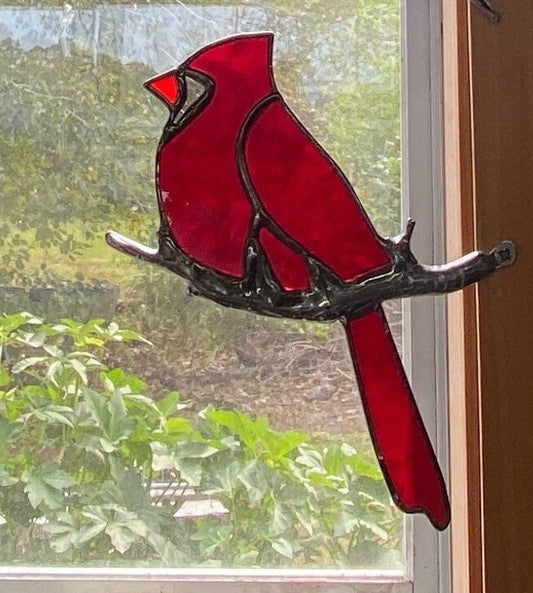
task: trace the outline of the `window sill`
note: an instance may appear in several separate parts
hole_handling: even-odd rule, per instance
[[[22,567],[1,567],[0,572],[0,590],[9,582],[9,593],[41,593],[71,591],[74,584],[77,593],[102,593],[102,581],[113,584],[113,593],[145,593],[150,590],[156,593],[175,593],[179,584],[179,591],[201,591],[206,593],[232,591],[252,591],[261,593],[263,586],[270,591],[309,591],[310,584],[315,592],[324,591],[331,593],[413,593],[413,583],[406,580],[404,572],[400,570],[347,570],[239,569],[190,568],[186,569],[136,568]]]

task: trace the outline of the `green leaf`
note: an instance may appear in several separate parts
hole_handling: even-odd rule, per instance
[[[18,329],[28,324],[31,325],[42,325],[42,320],[27,312],[22,312],[9,315],[4,314],[4,315],[0,317],[0,343],[4,343],[7,337]]]
[[[56,514],[57,520],[51,521],[42,528],[50,535],[51,545],[56,552],[60,554],[65,552],[72,548],[79,548],[83,545],[103,532],[107,523],[100,521],[96,524],[84,525],[82,524],[79,517],[67,512],[59,512]]]
[[[80,529],[78,533],[74,544],[76,548],[80,548],[81,546],[97,536],[104,530],[105,526],[100,523],[90,526],[85,526]]]
[[[301,447],[299,449],[300,453],[296,459],[296,462],[308,468],[318,470],[324,472],[323,459],[320,453],[316,450],[308,448]]]
[[[175,391],[170,391],[172,392],[167,393],[165,397],[157,402],[158,407],[164,417],[167,418],[177,411],[179,410],[180,396],[179,392]]]
[[[6,444],[15,442],[17,438],[21,433],[23,428],[21,424],[17,422],[9,420],[5,418],[0,416],[0,443]]]
[[[370,461],[358,453],[346,458],[346,463],[356,475],[366,477],[376,481],[381,481],[383,477],[381,470],[377,462]]]
[[[387,532],[374,522],[369,521],[362,519],[359,522],[361,526],[368,529],[375,535],[384,541],[388,541],[389,538]]]
[[[76,534],[67,529],[62,535],[58,534],[51,538],[50,545],[54,549],[56,553],[61,554],[67,552],[70,548],[74,546],[76,539]]]
[[[154,471],[171,470],[173,469],[179,472],[180,480],[187,482],[192,486],[198,486],[202,478],[204,460],[218,452],[218,449],[207,444],[194,442],[187,442],[179,443],[175,446],[169,445],[159,442],[151,442],[152,456],[152,467]]]
[[[52,344],[44,344],[43,346],[43,350],[48,353],[50,357],[55,358],[61,358],[64,354],[62,350],[58,347]]]
[[[175,469],[178,470],[180,476],[180,480],[186,482],[191,486],[199,486],[202,480],[203,468],[202,460],[199,458],[188,458],[183,459],[176,459],[174,465]]]
[[[54,462],[46,462],[37,470],[37,474],[40,480],[51,487],[57,490],[60,490],[74,485],[75,483],[74,479],[67,473],[59,468],[58,464]]]
[[[268,532],[269,536],[278,536],[285,532],[291,525],[291,518],[289,514],[285,512],[281,505],[275,501],[274,504],[272,519],[269,525]]]
[[[340,477],[328,475],[324,472],[320,471],[310,471],[308,474],[309,483],[316,487],[322,487],[336,489],[345,483],[343,479]]]
[[[140,519],[138,515],[117,505],[89,505],[81,513],[95,525],[101,526],[104,525],[104,530],[110,539],[112,544],[117,551],[122,554],[128,551],[135,542],[148,536],[148,526]]]
[[[197,531],[191,535],[190,540],[198,542],[203,553],[210,556],[218,549],[226,546],[231,539],[233,534],[233,530],[231,524],[209,523],[200,523],[197,528]]]
[[[86,402],[93,416],[100,426],[102,432],[101,443],[105,451],[109,453],[113,451],[119,443],[130,435],[133,429],[133,421],[127,417],[127,413],[122,396],[119,392],[114,392],[110,399],[93,390],[87,389],[84,392]]]
[[[89,520],[93,528],[99,530],[99,532],[104,531],[108,523],[109,515],[106,511],[104,505],[86,505],[81,512],[82,516]]]
[[[135,515],[131,514],[126,523],[122,523],[114,521],[109,522],[106,527],[105,532],[110,538],[112,544],[119,553],[123,554],[128,551],[133,544],[138,539],[132,528],[141,526],[145,527],[143,523],[135,519]]]
[[[12,372],[15,374],[19,374],[27,369],[37,365],[44,362],[48,360],[49,357],[41,356],[39,357],[32,357],[24,358],[15,363],[12,368]]]
[[[125,340],[130,341],[140,341],[146,344],[151,346],[153,342],[151,342],[139,333],[128,329],[124,329],[119,331],[120,336]]]
[[[102,427],[107,426],[109,419],[109,412],[107,408],[107,399],[101,394],[91,389],[87,389],[83,391],[84,398],[90,411],[95,419]]]
[[[244,466],[238,476],[239,481],[245,486],[248,496],[249,503],[259,503],[271,488],[271,484],[270,484],[272,477],[268,470],[260,460],[253,459]]]
[[[14,476],[11,476],[7,470],[3,467],[0,467],[0,487],[6,487],[11,486],[19,482],[19,478]]]
[[[31,505],[35,508],[42,504],[52,508],[56,508],[62,505],[64,488],[65,489],[75,485],[74,479],[64,471],[60,469],[59,464],[55,462],[46,462],[41,466],[22,472],[21,480],[26,484],[24,490],[27,494]]]
[[[236,554],[233,560],[235,566],[238,566],[248,568],[258,563],[259,551],[258,549],[248,550],[248,551]]]
[[[175,457],[172,456],[171,450],[164,444],[156,441],[149,444],[152,451],[152,469],[157,472],[159,471],[175,469]]]
[[[0,387],[4,387],[10,383],[12,379],[10,374],[7,370],[3,365],[0,365]]]
[[[28,332],[18,340],[22,343],[34,348],[39,348],[43,346],[46,342],[47,336],[45,332]]]
[[[168,566],[184,565],[184,554],[173,544],[171,540],[158,533],[154,532],[154,530],[150,529],[147,534],[146,538],[157,554]]]
[[[273,461],[283,462],[286,455],[297,448],[308,440],[308,437],[302,433],[294,431],[288,431],[281,433],[271,430],[266,430],[262,436],[262,442],[265,448],[267,454]]]
[[[271,541],[271,545],[273,549],[281,555],[287,558],[292,559],[294,554],[294,549],[292,544],[287,539],[283,538],[278,538]]]
[[[299,524],[306,530],[309,536],[312,536],[314,532],[318,527],[319,523],[317,519],[313,515],[308,506],[304,506],[301,510],[297,509],[293,509],[293,513],[294,513],[297,519]]]
[[[241,468],[239,463],[236,459],[222,464],[217,464],[211,477],[211,479],[215,487],[209,490],[208,492],[217,494],[219,493],[231,497],[233,497],[239,484],[239,476]]]
[[[72,428],[74,426],[72,421],[73,413],[72,408],[67,406],[55,405],[50,405],[42,408],[34,409],[33,414],[37,418],[42,421],[51,424],[62,424]]]
[[[355,448],[350,445],[346,443],[342,443],[340,447],[340,449],[343,455],[347,457],[350,457],[357,454],[357,452]]]
[[[122,439],[127,437],[131,433],[132,427],[132,423],[127,418],[127,414],[123,399],[119,393],[115,392],[111,397],[108,406],[110,420],[107,435],[111,441],[115,443]]]
[[[58,375],[60,375],[64,369],[63,362],[56,360],[49,365],[45,376],[47,380],[51,382],[58,387],[60,387],[58,380]]]
[[[333,530],[334,532],[334,536],[337,537],[347,534],[349,534],[359,527],[359,520],[354,514],[350,512],[345,508],[341,508],[337,514]]]
[[[166,421],[164,426],[164,430],[166,434],[174,435],[179,434],[189,434],[193,432],[193,428],[189,420],[183,417],[173,417],[175,418],[170,418]]]
[[[121,368],[115,368],[102,373],[101,372],[101,377],[105,384],[107,390],[111,392],[117,389],[122,389],[123,393],[140,393],[145,389],[146,384],[142,379],[128,374]]]
[[[120,495],[120,497],[116,500],[131,510],[147,509],[151,509],[151,502],[147,490],[143,484],[143,476],[140,470],[126,468],[121,460],[111,454],[109,461],[111,474]]]
[[[244,443],[256,457],[259,453],[258,446],[261,436],[268,428],[268,421],[264,418],[258,418],[255,422],[246,415],[236,410],[216,410],[212,409],[208,411],[208,417],[214,424],[226,427],[234,434],[238,436],[243,443]]]
[[[87,366],[77,359],[72,356],[69,360],[71,366],[81,379],[84,385],[87,385],[88,381],[87,374]]]
[[[345,465],[345,459],[344,461],[345,454],[343,455],[344,451],[338,445],[335,445],[328,447],[324,454],[324,467],[329,474],[337,475],[341,473],[344,469]]]
[[[218,452],[217,448],[206,443],[183,441],[184,442],[177,443],[174,450],[175,455],[180,459],[191,458],[204,459]]]

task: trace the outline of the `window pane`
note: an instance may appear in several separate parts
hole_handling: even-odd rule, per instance
[[[187,286],[175,275],[126,258],[107,247],[103,237],[108,227],[155,246],[159,220],[153,183],[154,156],[167,114],[163,105],[142,89],[143,81],[180,63],[205,44],[236,32],[271,30],[275,32],[275,77],[283,96],[307,128],[330,153],[353,184],[380,234],[397,235],[400,225],[400,167],[399,0],[332,0],[326,7],[315,1],[205,2],[185,3],[56,6],[42,1],[33,7],[0,9],[2,111],[0,115],[2,262],[1,310],[9,315],[25,310],[45,318],[45,326],[30,318],[6,317],[0,376],[0,499],[2,562],[8,564],[332,568],[403,568],[403,517],[393,506],[369,440],[342,326],[278,320],[227,309],[188,294]],[[400,344],[402,324],[399,304],[386,307],[396,341]],[[107,322],[82,323],[100,317]],[[76,321],[51,323],[65,317]]]

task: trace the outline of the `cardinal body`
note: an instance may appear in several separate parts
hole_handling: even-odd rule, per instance
[[[178,250],[196,263],[256,290],[266,272],[281,294],[312,293],[324,275],[341,283],[356,283],[391,270],[393,263],[389,242],[378,235],[342,172],[291,112],[277,90],[272,73],[272,34],[239,35],[203,48],[175,70],[150,79],[145,86],[168,105],[170,114],[157,154],[157,190],[162,223]],[[449,522],[449,506],[444,482],[379,302],[358,318],[343,317],[364,409],[379,462],[395,503],[406,512],[424,512],[436,527],[443,530]]]

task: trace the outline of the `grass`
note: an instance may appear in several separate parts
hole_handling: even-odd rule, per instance
[[[131,281],[132,277],[141,273],[135,261],[120,253],[108,246],[105,240],[105,232],[111,228],[134,238],[140,229],[147,228],[153,216],[144,214],[109,223],[93,223],[89,233],[81,226],[72,222],[62,223],[62,229],[72,234],[74,240],[89,245],[76,253],[62,253],[60,247],[56,245],[43,249],[34,241],[35,229],[20,230],[12,224],[10,230],[5,236],[5,240],[8,244],[14,235],[18,234],[32,246],[28,251],[25,260],[25,274],[34,276],[44,269],[48,270],[64,280],[103,280],[123,288],[127,287]],[[152,244],[156,245],[156,234],[154,228],[153,234],[154,240]]]

